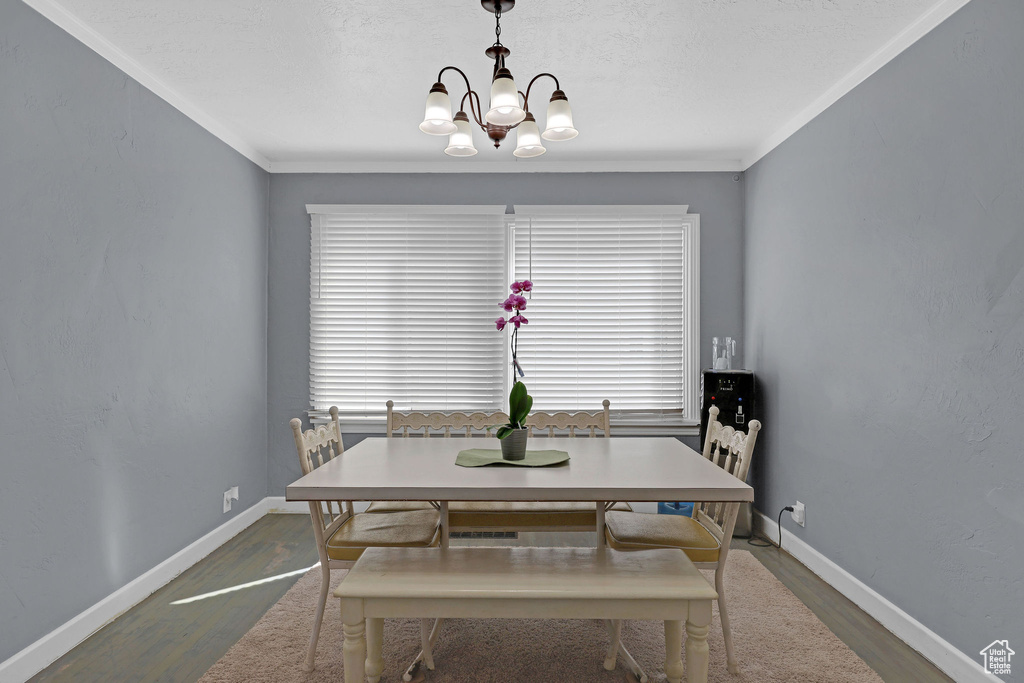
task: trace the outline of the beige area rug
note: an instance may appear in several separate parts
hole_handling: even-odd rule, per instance
[[[747,551],[734,550],[729,553],[726,581],[734,641],[742,672],[736,676],[727,673],[723,638],[716,606],[709,637],[711,656],[709,681],[725,683],[819,682],[826,683],[878,681],[882,680],[840,640],[823,623]],[[504,683],[519,682],[584,683],[627,680],[622,662],[615,671],[607,672],[601,667],[608,638],[604,626],[596,620],[483,620],[447,620],[434,653],[436,670],[426,672],[425,683]],[[319,567],[302,577],[221,660],[202,677],[202,683],[240,682],[343,682],[341,618],[337,599],[330,597],[319,642],[316,671],[306,674],[303,664],[320,582]],[[413,619],[385,621],[383,656],[385,667],[381,681],[398,683],[405,668],[419,650],[419,621]],[[662,622],[628,622],[623,625],[623,641],[653,681],[664,681],[664,639]],[[345,572],[341,571],[331,578],[339,582]]]

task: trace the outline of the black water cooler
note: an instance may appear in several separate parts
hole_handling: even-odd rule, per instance
[[[701,372],[701,399],[700,448],[703,448],[708,423],[710,406],[715,404],[719,409],[718,421],[725,425],[746,432],[750,421],[758,418],[755,393],[754,372],[743,370],[718,370],[708,369]],[[749,537],[752,532],[752,506],[748,503],[742,503],[736,524],[734,535],[738,537]]]

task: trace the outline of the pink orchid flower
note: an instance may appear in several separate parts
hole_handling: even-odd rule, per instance
[[[523,283],[518,281],[514,281],[510,286],[511,291],[515,294],[520,294],[523,290]]]
[[[499,305],[504,311],[510,312],[515,309],[515,302],[513,301],[513,297],[510,297],[500,304]]]
[[[529,280],[525,280],[521,282],[521,292],[532,292],[533,283]]]
[[[520,295],[511,295],[508,300],[512,302],[513,306],[516,310],[525,310],[527,303],[526,298]]]
[[[517,330],[521,324],[528,324],[528,319],[524,316],[518,314],[509,318],[508,322],[513,324]]]
[[[502,331],[505,327],[507,323],[506,319],[503,316],[495,321],[497,331]]]

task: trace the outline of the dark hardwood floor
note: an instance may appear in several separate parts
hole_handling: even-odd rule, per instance
[[[31,681],[76,682],[141,681],[194,682],[234,644],[297,581],[302,571],[318,562],[308,515],[268,515],[39,673]],[[731,547],[748,550],[888,683],[944,682],[952,680],[784,551],[773,548],[757,548],[738,538]],[[593,533],[521,533],[518,539],[453,539],[453,545],[530,545],[593,546]],[[181,604],[171,603],[234,587],[236,590]]]

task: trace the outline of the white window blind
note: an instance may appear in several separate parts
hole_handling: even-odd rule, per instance
[[[525,313],[530,323],[520,330],[518,357],[527,374],[523,377],[538,410],[595,409],[606,397],[614,410],[634,424],[675,424],[697,419],[698,355],[698,217],[683,206],[616,206],[564,207],[515,206],[512,264],[514,280],[531,279],[535,287]]]
[[[388,398],[401,410],[497,410],[504,406],[505,336],[494,331],[494,321],[500,311],[495,304],[504,298],[507,285],[507,231],[504,206],[307,206],[311,216],[310,375],[312,414],[323,414],[334,404],[349,417],[383,416]]]

